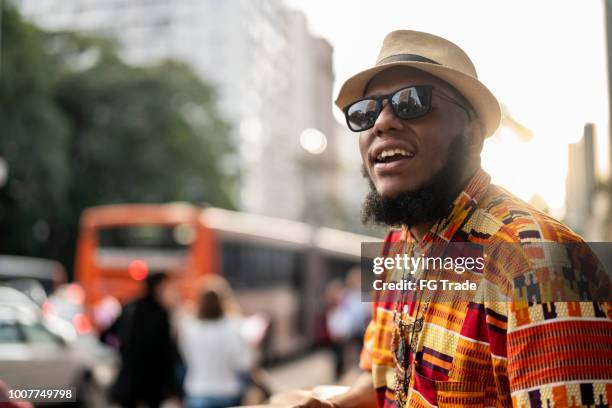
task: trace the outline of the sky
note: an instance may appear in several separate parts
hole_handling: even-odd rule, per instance
[[[567,144],[579,141],[585,122],[596,124],[597,140],[597,168],[601,178],[608,173],[608,111],[603,0],[572,0],[562,1],[540,0],[466,0],[462,1],[444,0],[382,0],[372,1],[286,0],[289,5],[305,13],[312,33],[327,39],[334,46],[335,95],[344,80],[363,69],[373,65],[385,35],[394,29],[410,29],[429,32],[447,38],[465,50],[476,66],[479,78],[508,109],[513,117],[533,131],[534,137],[530,142],[521,141],[511,132],[503,132],[487,141],[483,153],[483,166],[492,176],[493,181],[528,201],[537,193],[547,202],[553,215],[562,216],[564,212],[565,180],[567,173]],[[334,108],[336,118],[341,117],[339,110]]]

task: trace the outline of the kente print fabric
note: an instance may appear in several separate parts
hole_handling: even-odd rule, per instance
[[[600,298],[590,302],[557,301],[551,302],[504,301],[492,300],[474,301],[459,298],[442,302],[430,301],[423,316],[423,324],[408,360],[412,367],[404,398],[406,407],[518,407],[525,408],[594,407],[599,408],[612,406],[612,305],[608,299]],[[415,245],[424,250],[430,245],[454,242],[493,243],[551,243],[582,243],[582,239],[562,224],[530,206],[499,187],[491,184],[489,175],[480,169],[458,197],[449,216],[429,232],[420,243],[416,243],[408,230],[390,232],[386,239],[383,256],[392,256],[393,248]],[[373,302],[372,319],[366,331],[360,364],[361,368],[372,372],[379,408],[401,407],[397,400],[397,372],[403,373],[406,367],[398,366],[398,354],[402,360],[409,343],[396,341],[398,311],[405,324],[414,321],[419,302],[414,299],[394,300],[381,299]],[[522,284],[533,294],[540,295],[535,279],[529,280],[511,257],[501,253],[484,263],[488,274],[487,282],[493,290],[523,292]],[[534,273],[544,282],[552,271],[541,264]],[[571,262],[594,262],[590,254],[571,256]],[[400,351],[393,349],[398,343],[404,345]]]

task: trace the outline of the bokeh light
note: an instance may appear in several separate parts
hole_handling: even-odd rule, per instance
[[[324,152],[327,146],[327,139],[325,135],[317,129],[312,128],[308,128],[301,132],[300,139],[300,145],[307,151],[312,154],[320,154]]]

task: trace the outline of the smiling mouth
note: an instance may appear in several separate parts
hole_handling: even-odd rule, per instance
[[[378,165],[390,164],[393,163],[406,160],[411,159],[415,156],[414,153],[407,151],[403,149],[389,149],[381,152],[373,161],[375,166]]]

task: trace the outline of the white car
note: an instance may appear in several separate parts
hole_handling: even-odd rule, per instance
[[[11,288],[0,286],[0,380],[4,381],[12,390],[35,389],[73,389],[79,406],[106,406],[101,385],[109,375],[104,372],[107,368],[75,343],[76,335],[71,325],[58,319],[44,319],[41,310],[26,296]]]

